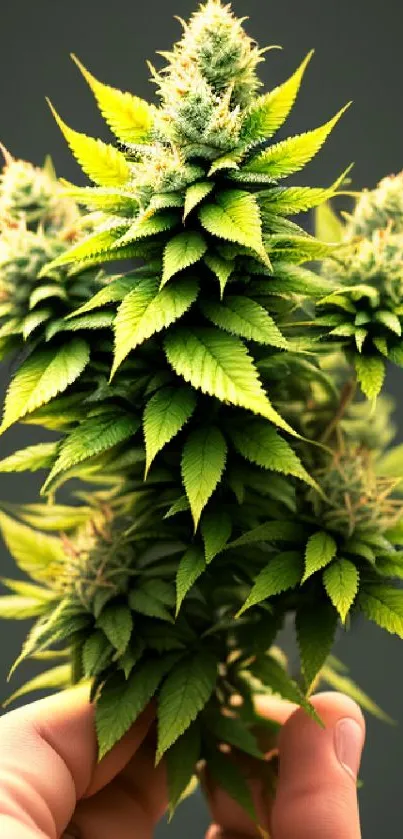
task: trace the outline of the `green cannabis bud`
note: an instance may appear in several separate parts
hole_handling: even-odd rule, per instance
[[[383,383],[387,360],[402,366],[403,362],[402,338],[403,320],[403,277],[402,264],[403,254],[402,199],[403,176],[385,177],[373,191],[365,190],[358,199],[352,213],[348,215],[345,227],[339,226],[339,238],[344,245],[334,257],[324,262],[323,271],[335,284],[335,290],[320,301],[320,316],[318,325],[326,327],[325,337],[341,342],[346,352],[351,354],[362,390],[370,398],[377,398]],[[333,218],[333,229],[337,229],[338,220]],[[331,211],[326,207],[327,217]]]
[[[20,189],[8,202],[0,268],[4,330],[21,332],[29,350],[18,365],[6,395],[0,434],[19,421],[58,432],[58,439],[23,448],[0,461],[2,473],[45,470],[41,504],[2,507],[0,526],[5,542],[29,581],[5,581],[10,593],[0,597],[0,617],[35,619],[14,669],[28,659],[54,658],[54,665],[12,695],[91,679],[100,757],[108,753],[154,696],[157,701],[157,760],[166,760],[171,815],[191,784],[201,762],[256,821],[251,793],[233,757],[239,750],[271,774],[256,739],[255,695],[270,692],[296,703],[315,716],[309,696],[319,679],[356,694],[356,686],[340,673],[331,652],[337,628],[359,613],[403,638],[403,552],[402,449],[389,447],[393,437],[390,402],[381,396],[371,415],[384,378],[384,358],[399,359],[403,305],[400,266],[399,191],[393,179],[361,199],[344,227],[326,202],[344,190],[345,171],[328,187],[294,186],[289,180],[318,153],[345,109],[316,129],[280,140],[276,136],[292,109],[311,55],[280,86],[261,94],[257,70],[264,56],[226,5],[209,0],[189,20],[161,70],[151,69],[158,105],[100,82],[75,58],[115,139],[109,144],[71,129],[53,109],[56,121],[91,185],[64,184],[63,199],[84,208],[70,241],[64,224],[56,229],[47,223],[54,200],[43,198],[39,186]],[[295,622],[301,672],[295,680],[274,643],[289,617]],[[317,207],[318,239],[290,218]],[[30,329],[29,318],[46,308],[42,323]],[[362,705],[381,716],[382,712],[361,692]],[[109,262],[121,273],[106,276]],[[44,242],[35,262],[34,243]],[[369,400],[357,395],[359,383]]]
[[[403,173],[384,177],[374,190],[364,190],[357,201],[354,211],[348,218],[347,233],[351,236],[370,236],[373,232],[389,228],[393,232],[399,233],[403,232]]]
[[[79,272],[78,281],[68,276],[68,272],[63,269],[41,273],[47,264],[56,259],[68,249],[80,233],[80,212],[76,202],[65,196],[48,160],[43,169],[35,167],[28,162],[15,160],[6,152],[6,164],[0,177],[0,352],[2,358],[18,350],[31,339],[36,340],[40,333],[48,335],[55,334],[63,317],[78,306],[93,291],[99,287],[101,279],[98,271]]]

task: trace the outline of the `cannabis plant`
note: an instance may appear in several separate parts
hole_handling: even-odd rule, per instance
[[[310,54],[286,82],[263,94],[257,72],[264,55],[220,0],[208,0],[183,27],[183,37],[151,72],[158,96],[156,105],[100,82],[74,57],[115,139],[109,144],[71,129],[51,106],[59,126],[91,186],[60,185],[29,165],[7,161],[2,184],[2,242],[3,334],[18,363],[5,399],[2,433],[19,421],[58,431],[59,437],[15,452],[0,463],[2,472],[46,471],[41,503],[2,507],[0,525],[7,546],[30,581],[4,580],[11,593],[0,598],[0,617],[36,619],[14,668],[30,658],[55,664],[13,695],[91,679],[100,757],[106,755],[155,696],[158,725],[157,761],[166,760],[171,813],[202,765],[254,817],[253,801],[233,754],[246,753],[269,784],[272,770],[258,746],[254,695],[275,692],[315,714],[309,696],[320,678],[358,694],[330,656],[336,631],[359,613],[403,638],[403,550],[402,450],[391,448],[390,402],[380,395],[386,358],[401,363],[402,283],[399,270],[403,241],[401,176],[361,195],[344,225],[325,202],[346,189],[346,171],[326,187],[293,186],[292,178],[320,149],[345,109],[318,128],[284,139],[276,138],[296,99]],[[299,672],[290,674],[275,639],[286,620],[294,622],[300,655]],[[318,206],[317,239],[289,218]],[[44,244],[37,259],[32,237]],[[30,328],[37,309],[47,312]],[[132,259],[130,270],[118,261]]]

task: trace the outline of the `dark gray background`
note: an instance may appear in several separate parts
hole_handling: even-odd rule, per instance
[[[353,176],[355,187],[372,186],[384,174],[398,171],[403,166],[402,51],[403,7],[400,0],[276,0],[234,0],[235,12],[250,15],[249,32],[262,44],[282,44],[285,50],[270,52],[261,76],[270,88],[287,76],[310,48],[316,47],[316,55],[308,71],[300,99],[287,125],[288,132],[299,132],[320,124],[351,98],[355,101],[320,155],[298,181],[311,185],[328,185],[349,162],[356,161]],[[60,174],[71,180],[79,179],[78,171],[44,103],[44,95],[49,95],[67,122],[79,130],[106,136],[89,91],[68,56],[73,50],[100,79],[150,98],[154,89],[147,85],[146,57],[153,59],[156,50],[169,48],[180,32],[174,14],[187,18],[195,5],[189,0],[70,0],[66,2],[51,0],[3,0],[1,11],[0,48],[0,137],[13,154],[40,163],[50,151]],[[393,839],[401,837],[403,744],[402,651],[399,641],[370,626],[361,624],[339,643],[338,654],[351,668],[357,680],[401,725],[396,730],[368,720],[368,743],[362,770],[364,787],[360,794],[364,837],[373,839],[383,836]],[[208,819],[199,799],[191,799],[178,814],[170,830],[161,827],[160,837],[169,835],[201,837]],[[5,694],[5,674],[21,643],[26,627],[1,625],[0,654],[1,694]],[[1,478],[0,497],[16,500],[34,499],[37,483],[34,478]],[[39,438],[35,432],[22,428],[1,440],[0,457],[11,451],[17,442],[27,444]],[[388,389],[399,400],[403,382],[394,371],[389,376]],[[8,574],[13,566],[3,550],[0,574]],[[9,372],[2,370],[3,384]]]

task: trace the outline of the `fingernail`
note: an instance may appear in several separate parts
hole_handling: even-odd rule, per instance
[[[363,732],[361,727],[354,719],[348,718],[343,718],[336,723],[335,732],[335,750],[337,758],[344,769],[356,780],[358,773],[360,764],[363,745]]]

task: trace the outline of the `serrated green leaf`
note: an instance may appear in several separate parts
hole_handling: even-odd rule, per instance
[[[86,260],[93,261],[99,261],[98,257],[102,257],[102,262],[107,259],[130,258],[133,254],[129,252],[123,252],[116,245],[126,229],[128,224],[123,222],[118,226],[114,226],[109,229],[94,233],[83,239],[61,254],[45,266],[39,274],[39,278],[46,275],[52,270],[76,262],[83,264]]]
[[[140,282],[141,276],[130,274],[111,281],[84,304],[69,315],[67,319],[73,318],[113,302],[119,302],[123,300],[125,296],[133,290],[136,285]]]
[[[175,192],[161,192],[153,194],[146,212],[146,217],[150,218],[154,214],[159,210],[177,207],[182,208],[184,205],[184,197],[181,191]]]
[[[267,211],[272,214],[287,215],[294,215],[311,209],[321,205],[336,194],[339,187],[345,179],[349,169],[346,169],[329,188],[295,187],[273,187],[269,190],[263,191],[258,195],[259,204],[265,215]]]
[[[251,665],[250,669],[253,675],[259,679],[265,687],[275,694],[286,700],[297,704],[304,708],[316,721],[320,722],[319,718],[310,702],[304,696],[296,682],[292,680],[281,664],[276,659],[271,656],[266,655],[260,657]]]
[[[208,253],[204,258],[205,263],[216,276],[219,281],[221,294],[221,298],[223,297],[226,284],[235,267],[234,261],[227,260],[217,255]]]
[[[295,295],[307,297],[317,297],[322,296],[329,291],[329,282],[323,278],[319,277],[309,269],[290,263],[276,261],[274,269],[274,277],[267,280],[265,284],[268,293],[285,296]]]
[[[0,461],[0,473],[22,472],[29,471],[34,472],[38,470],[51,467],[57,455],[58,443],[54,442],[51,443],[42,443],[33,445],[18,451]]]
[[[96,329],[104,329],[112,327],[114,320],[114,314],[111,312],[92,312],[92,313],[67,320],[65,319],[55,320],[49,324],[46,330],[46,339],[49,340],[62,332],[71,332],[83,330],[86,331]]]
[[[228,543],[227,548],[236,548],[251,544],[258,542],[271,541],[283,541],[291,543],[301,541],[304,537],[304,528],[295,522],[290,520],[269,521],[250,530],[244,533],[238,538],[232,542]]]
[[[208,172],[208,177],[212,177],[216,172],[223,170],[234,169],[238,169],[238,164],[242,157],[242,152],[235,150],[234,152],[230,152],[225,154],[220,157],[216,158],[212,164]]]
[[[282,334],[272,318],[260,304],[244,296],[227,296],[221,304],[206,300],[201,302],[201,309],[204,315],[215,325],[233,334],[244,338],[248,340],[281,348],[287,348],[288,344],[286,339]]]
[[[63,193],[79,204],[91,210],[100,211],[113,215],[132,216],[138,211],[139,201],[135,193],[130,190],[130,184],[126,188],[108,187],[79,187],[69,183],[64,179],[60,179],[64,187]]]
[[[43,491],[47,490],[57,476],[77,465],[97,455],[110,449],[133,436],[140,427],[140,421],[134,414],[122,413],[116,410],[98,416],[90,417],[82,421],[60,445],[58,457],[45,483]]]
[[[284,474],[293,475],[316,489],[316,483],[303,466],[301,462],[291,447],[277,432],[270,424],[252,419],[241,429],[230,429],[230,433],[235,446],[242,456],[263,468]]]
[[[305,551],[305,571],[303,581],[304,582],[314,573],[328,565],[334,558],[337,552],[337,545],[333,537],[324,531],[318,531],[309,538]]]
[[[357,595],[359,582],[359,573],[357,567],[349,560],[342,558],[331,563],[326,569],[323,575],[324,586],[329,597],[335,607],[339,613],[344,624],[348,613]]]
[[[145,644],[143,640],[138,638],[132,639],[122,656],[119,657],[118,664],[119,668],[124,672],[126,680],[128,679],[132,672],[133,668],[137,665],[141,658],[145,649]]]
[[[222,714],[208,716],[206,721],[208,730],[213,732],[217,738],[218,742],[230,745],[249,755],[258,759],[263,759],[263,755],[256,742],[256,738],[241,719],[234,717],[229,717]]]
[[[232,528],[232,521],[230,515],[221,509],[214,511],[206,511],[202,517],[201,524],[201,532],[204,543],[206,564],[208,564],[223,550],[231,536]]]
[[[181,466],[183,482],[190,505],[196,528],[202,512],[212,494],[216,488],[222,476],[225,466],[227,450],[225,439],[217,427],[206,425],[195,430],[188,436],[183,449]]]
[[[103,671],[109,663],[112,657],[113,651],[103,631],[97,630],[90,635],[85,641],[82,652],[82,663],[85,678],[93,678]]]
[[[206,565],[206,561],[202,549],[198,546],[190,546],[181,559],[178,568],[176,578],[176,589],[177,593],[176,600],[176,616],[179,612],[183,601],[186,595],[205,569]]]
[[[127,183],[130,177],[130,168],[123,153],[113,146],[105,143],[100,140],[89,137],[70,128],[61,118],[48,100],[52,113],[74,156],[84,172],[95,183],[101,186],[121,186]]]
[[[146,591],[151,596],[158,600],[165,605],[171,607],[175,605],[176,599],[174,584],[169,583],[162,579],[157,578],[144,581],[141,585],[142,590]],[[181,543],[175,543],[172,545],[167,545],[165,551],[160,550],[157,557],[166,556],[170,556],[174,553],[178,553],[181,549]]]
[[[10,590],[24,597],[30,597],[48,604],[58,599],[58,594],[52,589],[27,582],[24,580],[15,580],[8,578],[0,578],[0,582]]]
[[[373,585],[367,585],[360,591],[358,599],[358,606],[366,617],[378,624],[382,628],[393,634],[397,634],[401,638],[403,638],[403,590],[375,584]]]
[[[291,77],[268,93],[256,99],[247,113],[243,123],[241,137],[248,142],[270,138],[284,123],[292,108],[298,93],[305,70],[313,54],[311,50]]]
[[[379,356],[373,356],[355,355],[354,362],[358,380],[362,390],[368,399],[374,400],[379,394],[382,388],[385,376],[385,363]]]
[[[66,291],[62,285],[50,284],[48,285],[40,285],[35,288],[29,298],[29,308],[34,309],[37,305],[39,303],[54,297],[58,298],[64,301],[67,301],[67,296]]]
[[[384,325],[387,329],[400,337],[402,334],[402,327],[399,319],[397,315],[393,312],[385,310],[379,310],[374,313],[374,320]]]
[[[207,244],[204,238],[199,232],[193,231],[186,231],[173,237],[167,244],[164,251],[163,262],[163,271],[161,283],[161,288],[176,274],[199,261],[207,250]]]
[[[243,168],[248,172],[267,175],[274,180],[288,176],[300,170],[317,154],[335,125],[345,111],[347,106],[345,106],[330,120],[315,130],[291,137],[270,146],[253,157]]]
[[[45,672],[40,674],[27,682],[10,696],[3,704],[3,708],[7,707],[13,702],[19,698],[31,692],[54,689],[59,690],[71,686],[72,675],[71,664],[64,664],[53,668]]]
[[[25,317],[22,331],[24,340],[27,341],[28,339],[38,327],[44,323],[49,320],[52,315],[52,309],[42,309],[44,310],[37,309]]]
[[[40,582],[45,582],[52,578],[64,566],[66,558],[63,545],[60,539],[46,535],[8,517],[4,513],[0,513],[0,529],[6,545],[19,568],[27,573],[31,578]]]
[[[34,527],[46,531],[66,532],[76,528],[84,524],[93,518],[94,512],[89,506],[74,506],[43,503],[39,504],[29,504],[19,505],[15,512],[22,521]]]
[[[306,688],[309,692],[331,651],[334,642],[338,619],[336,610],[330,604],[317,602],[314,607],[308,604],[300,606],[296,614],[296,631],[301,663],[301,668],[304,678]]]
[[[164,519],[168,519],[178,514],[179,513],[184,512],[190,509],[189,501],[185,495],[178,498],[169,508],[167,512],[164,517]]]
[[[207,703],[214,689],[217,675],[217,663],[214,657],[205,651],[199,651],[195,655],[189,656],[178,663],[166,678],[159,692],[158,703],[158,734],[157,763],[163,755],[170,748],[187,729]]]
[[[190,387],[167,387],[157,391],[147,404],[144,413],[143,421],[146,450],[146,475],[158,451],[162,450],[166,444],[172,440],[190,418],[194,411],[197,403],[197,397]]]
[[[172,616],[162,602],[154,596],[145,590],[139,589],[137,590],[133,590],[129,595],[129,604],[132,610],[139,613],[153,618],[157,618],[168,622],[172,622]]]
[[[137,719],[155,694],[159,684],[172,663],[172,657],[166,656],[157,659],[149,660],[135,669],[127,681],[122,674],[115,675],[107,681],[96,704],[95,720],[99,749],[99,760],[106,755],[123,736]]]
[[[231,242],[240,244],[257,252],[267,262],[269,258],[265,256],[259,207],[254,196],[240,190],[227,190],[216,193],[215,198],[215,203],[205,203],[199,211],[199,218],[204,228],[213,235]]]
[[[213,328],[194,328],[192,331],[188,329],[178,329],[168,335],[165,341],[165,348],[168,360],[175,372],[198,389],[222,401],[245,408],[270,420],[290,433],[295,434],[288,424],[284,421],[270,403],[260,383],[256,369],[241,340]]]
[[[115,322],[115,357],[111,376],[115,373],[122,362],[133,349],[153,335],[168,327],[172,323],[183,315],[197,298],[199,287],[195,279],[185,278],[172,283],[167,287],[159,291],[159,284],[157,279],[145,279],[125,298],[119,308]]]
[[[320,260],[333,255],[335,246],[304,235],[287,236],[274,234],[265,237],[265,245],[270,256],[275,260],[277,266],[277,260],[295,264],[296,265],[309,261]]]
[[[101,612],[97,620],[97,625],[105,634],[107,638],[114,648],[122,655],[128,646],[133,628],[133,620],[131,611],[127,605],[121,604],[115,605],[107,605]]]
[[[120,239],[118,243],[119,246],[124,246],[133,242],[153,236],[166,231],[176,226],[179,222],[180,217],[177,212],[166,210],[168,211],[162,211],[151,216],[145,214],[138,217]]]
[[[61,393],[81,375],[89,360],[89,349],[87,343],[79,338],[74,338],[58,348],[39,350],[34,353],[22,364],[10,385],[5,399],[3,421],[0,431],[3,432],[17,421],[49,402],[56,396]]]
[[[258,575],[247,599],[237,614],[239,618],[246,610],[259,603],[283,592],[293,588],[301,581],[302,573],[302,561],[301,554],[296,551],[291,551],[282,553],[276,555]]]
[[[48,606],[44,601],[33,597],[17,595],[2,595],[0,598],[0,619],[5,620],[13,619],[22,620],[40,616],[45,612]]]
[[[189,186],[186,191],[183,220],[185,220],[192,210],[202,202],[205,197],[207,197],[214,188],[214,182],[200,181]]]
[[[390,347],[388,355],[390,361],[398,366],[403,367],[403,348],[400,343],[396,345],[391,347]]]
[[[49,614],[42,617],[36,622],[25,640],[21,653],[15,662],[9,674],[9,679],[20,663],[30,657],[46,650],[51,646],[61,642],[65,644],[77,633],[87,630],[91,619],[88,613],[84,611],[82,605],[65,597]]]
[[[201,741],[201,736],[200,727],[197,720],[187,730],[166,753],[165,758],[167,773],[167,778],[169,802],[169,812],[171,820],[176,808],[196,771],[196,764],[200,757]]]
[[[233,762],[230,758],[218,751],[214,752],[210,751],[208,755],[207,764],[207,768],[209,772],[218,786],[224,789],[227,794],[245,811],[252,821],[256,823],[257,817],[255,808],[251,792],[246,780],[238,765]]]
[[[94,95],[100,110],[108,125],[117,138],[123,143],[144,143],[150,138],[153,121],[154,109],[146,101],[135,96],[128,92],[124,92],[111,86],[100,82],[88,71],[75,55],[71,56],[82,73]]]
[[[319,240],[330,243],[341,243],[345,234],[344,226],[339,218],[333,210],[330,204],[326,202],[315,209],[315,235]]]

